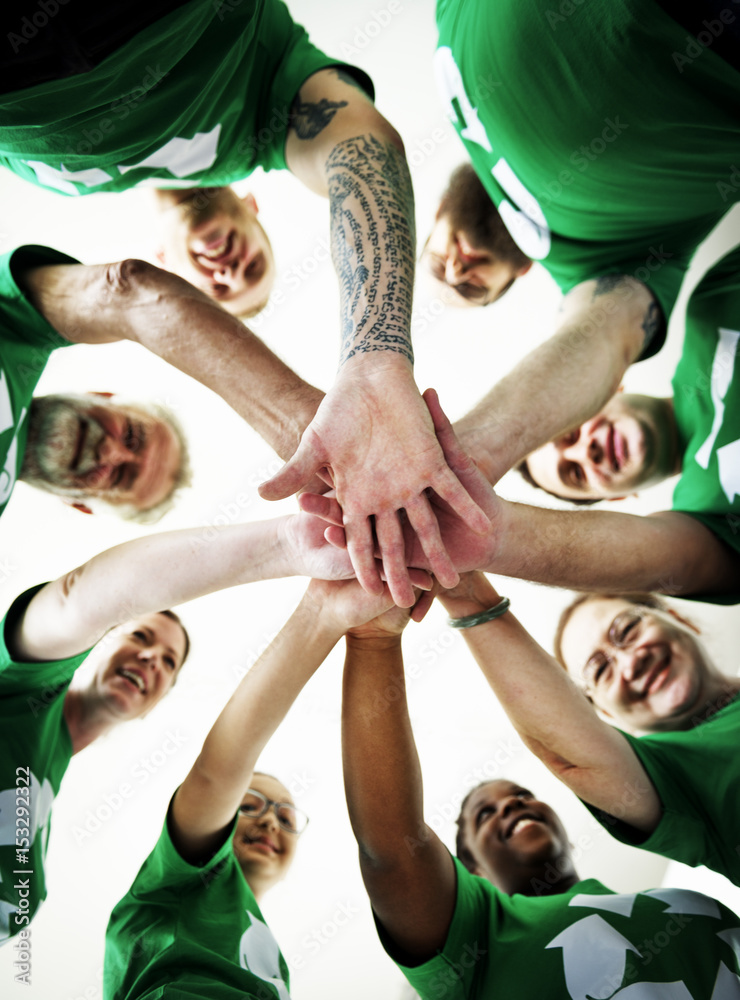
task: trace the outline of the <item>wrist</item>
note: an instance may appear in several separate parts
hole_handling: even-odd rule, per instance
[[[366,633],[347,631],[346,636],[347,649],[359,649],[385,652],[399,649],[402,643],[402,633]]]

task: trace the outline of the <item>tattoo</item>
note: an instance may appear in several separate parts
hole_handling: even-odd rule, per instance
[[[596,286],[593,292],[592,300],[601,295],[606,294],[612,291],[622,283],[624,276],[620,274],[611,274],[595,278]]]
[[[657,332],[663,328],[663,316],[662,312],[655,301],[652,301],[646,311],[643,319],[642,328],[645,334],[641,355],[644,355],[645,352],[655,338]]]
[[[370,97],[355,77],[343,69],[335,68],[332,71],[337,78],[343,82],[359,91],[368,98]]]
[[[338,109],[347,106],[348,101],[330,101],[322,98],[319,102],[301,102],[298,96],[291,107],[289,127],[294,129],[299,139],[306,140],[314,139],[333,119]]]
[[[389,350],[401,353],[413,363],[413,353],[410,338],[410,323],[414,274],[414,253],[415,243],[413,193],[405,157],[390,141],[383,142],[370,134],[341,141],[332,151],[326,163],[330,203],[332,255],[340,284],[342,339],[339,366],[358,353]]]

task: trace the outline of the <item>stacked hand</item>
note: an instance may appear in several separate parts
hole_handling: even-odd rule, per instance
[[[326,537],[346,547],[358,580],[368,594],[381,595],[383,588],[377,553],[394,602],[404,608],[415,603],[408,566],[428,567],[445,587],[454,586],[458,579],[455,563],[461,561],[471,568],[470,558],[457,550],[473,554],[490,543],[490,516],[482,504],[491,510],[491,490],[470,459],[463,454],[433,392],[421,398],[408,370],[379,367],[363,377],[343,375],[324,399],[291,461],[259,490],[266,499],[280,499],[301,489],[319,472],[330,477],[336,489],[336,500],[304,493],[300,499],[303,510],[319,515],[342,529],[341,538],[333,530]]]

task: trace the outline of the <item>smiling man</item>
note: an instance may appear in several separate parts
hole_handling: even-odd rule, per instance
[[[594,418],[530,454],[518,468],[526,480],[555,496],[575,502],[593,503],[603,499],[620,499],[681,472],[683,450],[675,415],[673,400],[619,392]]]
[[[340,303],[340,351],[337,377],[325,400],[280,363],[250,331],[230,335],[215,370],[239,401],[238,412],[251,411],[280,441],[279,454],[291,462],[261,488],[264,499],[277,500],[300,491],[325,469],[343,508],[349,548],[358,579],[369,592],[383,591],[373,552],[379,547],[388,581],[397,602],[410,606],[414,596],[399,539],[406,519],[415,527],[439,579],[450,583],[456,576],[429,504],[429,489],[446,498],[473,530],[484,531],[488,524],[445,463],[414,379],[410,328],[415,266],[415,226],[413,190],[401,136],[374,106],[372,83],[364,72],[318,51],[281,1],[218,3],[136,0],[104,7],[82,0],[73,8],[62,6],[29,47],[18,42],[0,102],[0,163],[27,180],[73,197],[142,186],[191,192],[204,187],[182,210],[218,214],[216,225],[196,223],[193,239],[186,237],[188,274],[194,266],[208,293],[241,286],[249,268],[270,270],[266,246],[262,257],[228,213],[241,207],[223,194],[225,186],[256,170],[287,169],[309,190],[327,199],[332,260],[337,272]],[[240,297],[237,308],[248,311],[263,302],[267,287],[255,287],[253,304]],[[195,327],[197,315],[185,309],[188,331]]]
[[[155,196],[160,223],[161,241],[158,258],[163,267],[177,274],[216,300],[228,311],[245,319],[259,313],[267,303],[275,277],[275,262],[270,240],[257,219],[258,209],[254,195],[248,194],[241,199],[229,186],[220,188],[156,189]]]
[[[52,395],[33,398],[29,405],[28,436],[18,476],[24,482],[58,496],[77,509],[87,513],[103,510],[128,519],[148,522],[158,519],[171,505],[172,494],[187,481],[187,454],[183,438],[172,416],[165,410],[152,404],[119,402],[115,395],[91,393],[84,395]]]
[[[506,228],[471,164],[463,164],[453,172],[437,212],[434,225],[425,245],[421,259],[437,282],[445,301],[457,306],[483,306],[495,302],[521,277],[530,270],[532,262],[519,248]]]

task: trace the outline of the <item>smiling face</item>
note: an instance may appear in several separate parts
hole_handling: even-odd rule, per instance
[[[563,891],[577,879],[570,859],[568,838],[558,816],[547,804],[536,799],[530,791],[508,780],[496,780],[474,789],[465,802],[459,821],[462,841],[474,862],[474,873],[485,877],[505,893],[535,894],[546,865],[550,872],[553,867],[562,874],[562,879],[553,885],[553,892]]]
[[[637,732],[671,731],[689,727],[693,716],[710,697],[714,673],[692,629],[668,612],[636,606],[623,598],[592,598],[575,607],[563,630],[561,641],[562,656],[571,677],[583,688],[600,711],[619,726]]]
[[[171,493],[178,476],[182,459],[180,439],[170,424],[136,405],[120,405],[115,400],[94,394],[38,396],[32,400],[27,448],[24,457],[21,478],[33,485],[72,501],[101,498],[114,507],[131,507],[138,511],[148,510],[162,503]]]
[[[506,292],[516,279],[530,270],[531,262],[518,248],[507,231],[494,205],[471,165],[465,163],[453,173],[437,213],[434,226],[422,253],[421,259],[437,284],[437,290],[444,301],[456,306],[483,306],[493,302]]]
[[[289,832],[278,823],[273,805],[260,817],[253,816],[255,806],[251,796],[245,795],[241,806],[236,830],[233,839],[233,850],[246,880],[259,896],[272,885],[284,878],[294,858],[297,846],[298,835]],[[274,777],[263,774],[254,774],[249,786],[275,802],[292,804],[292,797],[286,788]]]
[[[618,498],[661,481],[679,470],[680,457],[670,401],[636,394],[618,393],[609,401],[601,412],[578,428],[545,445],[527,457],[527,465],[530,475],[541,488],[565,499],[601,499]]]
[[[229,188],[209,188],[190,191],[183,197],[182,192],[170,193],[170,197],[160,199],[162,226],[162,245],[159,255],[162,266],[188,281],[217,301],[233,315],[252,315],[266,304],[275,279],[275,260],[267,234],[257,220],[257,206],[252,194],[241,199]]]
[[[95,693],[119,722],[144,716],[170,691],[185,656],[186,640],[182,625],[159,612],[135,620],[112,631],[105,640],[114,644],[114,648],[98,668],[95,680]]]

